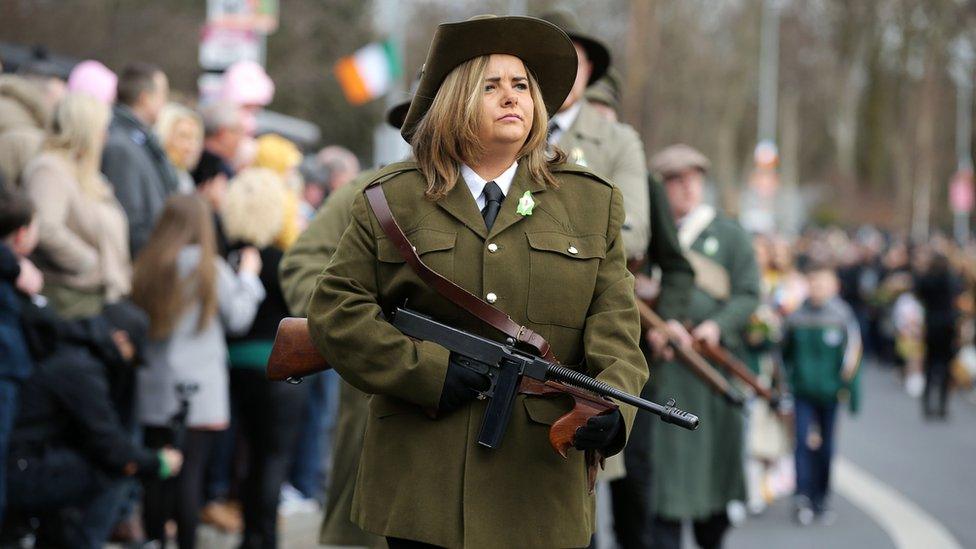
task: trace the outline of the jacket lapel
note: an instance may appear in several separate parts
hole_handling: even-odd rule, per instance
[[[539,200],[534,194],[545,191],[545,182],[532,180],[525,162],[520,162],[511,186],[502,204],[501,209],[487,237],[492,238],[526,217],[516,213],[519,200],[526,191],[533,193],[533,197],[538,204]]]
[[[487,238],[488,232],[484,220],[468,187],[463,178],[459,175],[455,185],[445,197],[437,201],[438,206],[460,221],[483,239]]]

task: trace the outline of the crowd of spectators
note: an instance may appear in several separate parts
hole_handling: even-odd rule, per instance
[[[358,160],[338,145],[307,156],[294,142],[272,133],[258,134],[257,113],[272,101],[275,85],[259,65],[244,62],[228,69],[216,96],[175,102],[164,70],[147,63],[131,63],[116,73],[95,60],[77,64],[67,78],[29,67],[0,75],[0,352],[0,517],[4,542],[30,538],[39,546],[101,547],[109,538],[162,545],[172,536],[183,548],[195,546],[199,520],[243,536],[243,547],[275,547],[279,510],[316,508],[322,500],[327,464],[330,383],[285,384],[268,382],[263,372],[279,320],[289,314],[278,281],[278,262],[328,195],[358,174]]]

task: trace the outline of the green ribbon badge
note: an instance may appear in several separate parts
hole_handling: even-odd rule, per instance
[[[534,201],[530,192],[526,191],[519,199],[516,212],[523,216],[527,216],[531,215],[536,203]]]

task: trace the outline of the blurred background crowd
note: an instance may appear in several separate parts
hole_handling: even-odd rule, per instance
[[[0,78],[0,338],[12,338],[12,326],[22,326],[25,343],[2,358],[0,382],[0,516],[5,544],[33,536],[40,544],[99,547],[107,540],[196,543],[198,523],[241,536],[244,547],[274,547],[280,515],[317,512],[324,503],[332,432],[338,401],[336,374],[320,373],[299,385],[268,382],[263,371],[278,322],[290,312],[278,278],[280,260],[331,195],[369,167],[399,159],[407,150],[396,132],[376,121],[386,113],[378,103],[352,106],[315,56],[336,59],[411,18],[391,40],[404,50],[398,65],[418,67],[433,24],[484,12],[538,12],[553,2],[417,2],[401,14],[391,2],[290,3],[279,11],[273,1],[274,25],[256,18],[261,54],[233,62],[191,61],[197,42],[183,39],[209,16],[197,2],[81,2],[55,9],[53,3],[12,1],[0,8]],[[648,154],[674,141],[689,141],[714,157],[709,195],[750,229],[762,279],[762,302],[748,329],[749,366],[771,384],[788,383],[782,371],[783,324],[809,297],[808,265],[829,266],[839,280],[839,294],[855,314],[866,358],[898,379],[927,422],[951,418],[950,394],[974,403],[976,247],[967,226],[972,207],[972,164],[957,163],[950,136],[936,131],[955,115],[952,78],[935,70],[953,60],[971,73],[973,54],[953,38],[972,14],[960,1],[936,9],[924,2],[774,2],[784,55],[799,61],[784,65],[781,104],[770,131],[781,134],[780,149],[763,144],[764,121],[751,122],[756,60],[738,54],[765,34],[766,1],[571,3],[585,23],[598,10],[606,25],[591,24],[621,50],[623,78],[610,94],[587,96],[636,127]],[[793,410],[785,406],[753,415],[747,438],[748,513],[756,514],[795,491]],[[408,71],[394,70],[386,106],[405,99]],[[969,186],[954,203],[936,178],[953,176]],[[655,79],[665,67],[682,66],[679,78]],[[724,83],[699,95],[690,91],[703,80]],[[687,51],[725,49],[715,57]],[[860,396],[843,395],[856,410]],[[911,124],[897,114],[911,108]],[[192,296],[186,308],[176,296]]]

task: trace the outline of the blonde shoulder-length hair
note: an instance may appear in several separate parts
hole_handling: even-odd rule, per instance
[[[94,98],[82,93],[68,93],[55,109],[50,135],[46,143],[46,149],[64,155],[70,162],[73,167],[82,192],[90,196],[103,197],[112,192],[100,172],[101,158],[111,114],[108,107]]]
[[[441,84],[427,113],[421,118],[411,139],[412,152],[427,183],[426,198],[436,201],[445,196],[454,187],[460,171],[460,164],[480,156],[484,149],[478,137],[482,111],[483,83],[489,60],[487,55],[471,59],[454,68]],[[559,186],[550,169],[550,165],[565,161],[565,155],[557,148],[547,151],[548,114],[539,86],[531,72],[526,66],[530,93],[533,100],[533,122],[525,141],[515,158],[525,164],[532,178],[541,181],[554,188]]]
[[[194,138],[197,146],[202,147],[204,135],[203,122],[199,114],[190,108],[178,103],[170,102],[161,109],[154,130],[162,145],[166,149],[167,155],[172,155],[171,151],[167,149],[172,133],[179,122],[188,121],[192,123],[194,128]],[[181,162],[195,163],[199,158],[182,159],[170,157],[170,161],[177,165]],[[178,166],[183,169],[188,169],[188,166]]]

